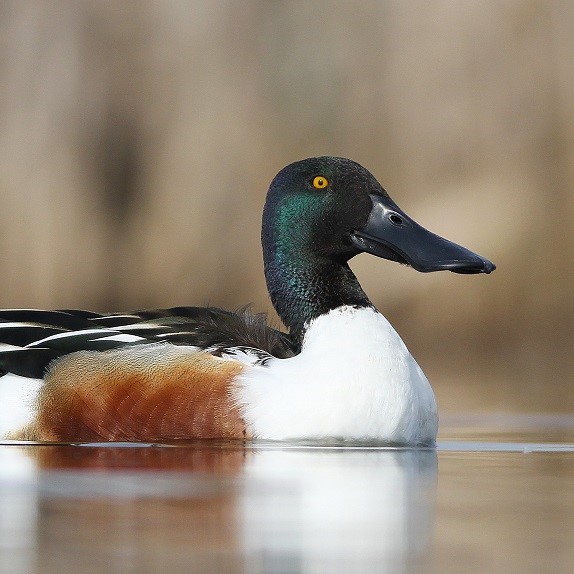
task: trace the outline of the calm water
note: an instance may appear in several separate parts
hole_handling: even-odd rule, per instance
[[[353,447],[312,443],[297,444],[196,442],[177,446],[129,445],[42,445],[4,444],[0,446],[0,573],[91,573],[268,572],[275,573],[527,572],[574,573],[574,417],[446,417],[437,450],[401,450],[367,446]]]

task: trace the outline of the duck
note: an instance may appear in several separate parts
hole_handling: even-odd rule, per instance
[[[27,413],[23,424],[9,429],[5,436],[18,440],[69,442],[151,442],[199,439],[364,441],[397,446],[434,446],[438,432],[437,404],[430,383],[394,328],[371,302],[348,263],[361,252],[396,262],[424,273],[446,270],[461,274],[491,273],[496,267],[491,261],[422,227],[406,214],[365,167],[347,158],[324,156],[299,160],[283,168],[271,182],[264,204],[261,235],[265,278],[271,302],[286,329],[269,326],[265,315],[244,308],[234,312],[212,307],[182,307],[106,314],[70,309],[57,310],[11,309],[0,311],[0,385],[4,379],[22,391]]]

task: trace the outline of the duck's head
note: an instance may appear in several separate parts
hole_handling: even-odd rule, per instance
[[[271,183],[263,214],[262,239],[267,286],[274,306],[296,342],[301,342],[307,325],[314,318],[343,305],[358,307],[373,306],[346,262],[361,251],[409,265],[421,272],[448,270],[460,273],[489,273],[496,267],[492,263],[467,249],[427,231],[408,216],[396,205],[370,172],[358,164],[347,159],[331,157],[318,157],[296,162],[282,169]]]
[[[348,159],[333,157],[317,157],[295,162],[282,169],[271,183],[264,211],[263,226],[263,248],[277,255],[277,247],[281,252],[329,259],[344,262],[363,251],[390,260],[406,264],[421,272],[447,270],[459,273],[490,273],[496,268],[492,262],[471,251],[426,230],[400,209],[370,172],[360,165]]]

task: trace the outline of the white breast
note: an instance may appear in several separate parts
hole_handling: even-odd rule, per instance
[[[290,359],[273,359],[264,366],[256,366],[246,369],[233,392],[247,422],[257,437],[274,440],[302,438],[339,438],[349,440],[375,440],[387,443],[407,445],[433,444],[436,438],[438,422],[435,397],[427,379],[390,323],[374,309],[342,306],[312,321],[307,329],[300,354]]]

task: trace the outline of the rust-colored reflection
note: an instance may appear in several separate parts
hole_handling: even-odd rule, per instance
[[[205,441],[176,446],[124,445],[47,445],[5,446],[0,452],[4,473],[0,475],[0,504],[7,519],[0,532],[10,551],[0,556],[0,570],[18,573],[39,572],[46,574],[65,572],[99,573],[104,572],[242,572],[242,539],[239,527],[237,504],[242,482],[240,478],[245,461],[252,457],[252,449],[244,446],[242,442],[227,444]]]
[[[145,446],[135,445],[131,446],[95,445],[40,445],[22,447],[28,456],[35,460],[38,468],[46,470],[98,470],[117,470],[181,471],[204,473],[223,476],[234,476],[242,470],[246,459],[252,454],[251,449],[245,448],[242,442],[219,443],[210,441],[200,441],[176,446]]]

